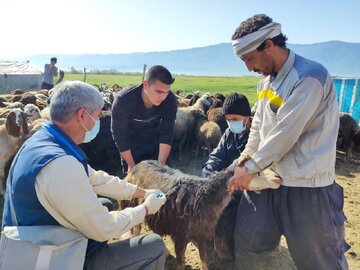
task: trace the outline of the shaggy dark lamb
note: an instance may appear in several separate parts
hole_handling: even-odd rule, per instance
[[[160,235],[170,235],[175,245],[177,269],[184,269],[185,263],[184,257],[187,244],[191,241],[198,247],[203,269],[207,269],[206,256],[206,246],[207,242],[214,234],[215,227],[221,213],[228,204],[232,197],[232,192],[227,191],[227,183],[234,172],[230,169],[216,173],[209,178],[203,178],[198,176],[185,174],[180,171],[166,166],[162,166],[156,161],[143,161],[135,166],[128,174],[125,180],[147,189],[160,189],[167,195],[167,200],[158,213],[146,217],[146,222],[152,231]],[[261,176],[254,179],[249,187],[253,190],[258,190],[266,188],[279,188],[279,183],[278,179],[268,180]],[[133,205],[137,205],[137,201],[133,200]]]

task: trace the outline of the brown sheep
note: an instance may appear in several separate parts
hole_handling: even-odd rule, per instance
[[[209,121],[212,121],[218,124],[220,128],[223,134],[228,127],[228,123],[227,125],[226,119],[223,113],[223,109],[221,108],[210,108],[207,113],[207,117]]]
[[[190,100],[183,98],[179,98],[178,101],[178,106],[181,107],[188,107],[189,105]]]
[[[25,139],[29,132],[25,114],[20,108],[16,108],[11,110],[6,119],[5,125],[0,126],[0,168],[1,194],[4,194],[5,188],[5,166],[8,160],[13,157],[13,156],[19,148]]]
[[[225,100],[225,96],[221,93],[216,93],[214,96],[215,99],[217,99],[221,100],[222,104],[223,104]]]
[[[167,195],[167,201],[156,214],[147,216],[145,220],[152,231],[162,236],[169,235],[172,239],[174,243],[178,270],[184,269],[185,263],[185,251],[188,243],[192,242],[198,247],[203,269],[207,269],[206,250],[207,242],[214,234],[215,227],[220,215],[231,199],[233,193],[227,191],[227,182],[233,174],[232,165],[225,171],[215,173],[209,178],[203,178],[198,176],[185,174],[178,170],[170,168],[166,165],[162,166],[156,161],[142,161],[133,168],[126,177],[125,180],[147,189],[160,189]],[[273,174],[263,174],[251,181],[249,189],[254,190],[259,190],[269,188],[278,188],[280,184],[278,178]],[[137,205],[138,200],[132,200],[132,206]]]
[[[202,147],[206,148],[206,149],[209,155],[212,151],[218,144],[221,138],[222,134],[220,127],[216,123],[212,121],[208,121],[206,116],[202,113],[200,112],[195,113],[196,123],[195,133],[197,145],[196,146],[196,156],[198,156],[199,148]]]

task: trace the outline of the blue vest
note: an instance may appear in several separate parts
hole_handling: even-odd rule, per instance
[[[56,158],[66,155],[73,155],[78,161],[82,163],[87,174],[88,174],[87,163],[87,158],[83,151],[60,129],[54,123],[46,123],[43,127],[25,142],[18,152],[13,161],[7,181],[7,185],[4,204],[2,226],[13,226],[9,201],[9,192],[12,192],[12,198],[18,224],[18,226],[53,225],[60,225],[46,210],[39,201],[36,194],[35,185],[36,177],[43,167]],[[87,256],[104,244],[93,240],[89,240],[87,252]]]

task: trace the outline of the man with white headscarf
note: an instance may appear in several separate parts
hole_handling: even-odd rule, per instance
[[[292,257],[298,269],[315,269],[319,270],[348,269],[344,254],[349,248],[344,239],[344,222],[346,218],[343,212],[343,189],[335,181],[336,142],[339,122],[336,92],[330,75],[322,65],[297,55],[286,47],[286,38],[281,32],[281,26],[263,13],[252,17],[241,23],[232,36],[234,53],[244,61],[249,71],[257,72],[263,75],[257,87],[258,105],[253,121],[247,145],[239,158],[237,167],[228,185],[229,190],[246,190],[254,175],[269,167],[282,178],[282,185],[276,190],[263,190],[260,195],[247,190],[250,200],[255,204],[256,210],[243,197],[239,206],[235,234],[235,269],[255,269],[262,263],[269,253],[279,246],[281,235],[285,236]]]

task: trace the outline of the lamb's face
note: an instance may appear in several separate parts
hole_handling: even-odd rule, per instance
[[[204,94],[200,99],[202,104],[207,107],[210,107],[212,104],[212,99],[209,94]]]
[[[24,113],[26,114],[27,118],[30,118],[40,113],[38,108],[34,105],[33,104],[29,104],[27,105],[26,105],[24,109]],[[28,106],[31,105],[33,106]]]

